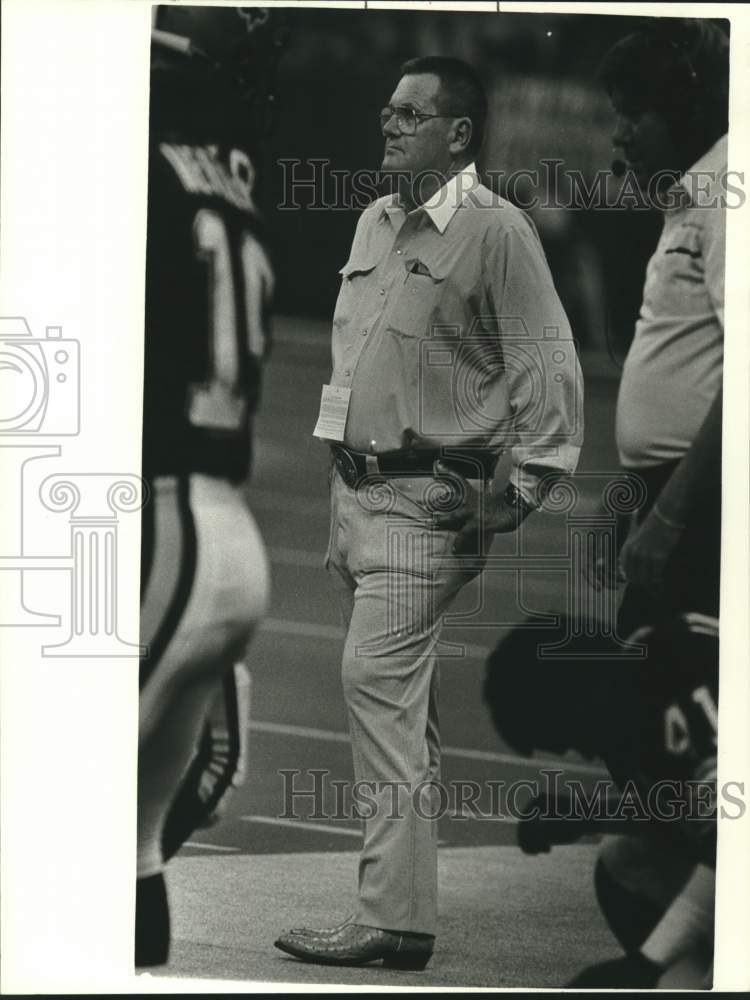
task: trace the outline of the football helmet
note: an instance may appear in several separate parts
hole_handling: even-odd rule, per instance
[[[152,51],[175,55],[201,67],[225,90],[232,93],[253,110],[260,132],[270,132],[275,118],[275,83],[279,60],[290,35],[290,16],[286,10],[263,7],[208,7],[158,5],[152,13]]]
[[[532,621],[505,636],[488,660],[483,694],[497,731],[512,748],[528,756],[535,751],[560,753],[573,749],[587,757],[599,756],[626,777],[645,773],[650,779],[707,777],[716,749],[719,629],[717,619],[697,613],[684,613],[656,626],[647,626],[635,632],[628,641],[645,645],[645,659],[623,662],[614,639],[610,655],[596,659],[585,656],[593,640],[587,634],[576,637],[581,659],[560,660],[539,651],[560,636],[572,634],[572,626],[562,618],[558,630],[534,625]]]
[[[719,670],[719,624],[716,618],[697,613],[682,613],[669,620],[636,630],[629,642],[644,644],[644,660],[618,660],[616,644],[608,658],[585,659],[586,647],[596,639],[582,633],[577,638],[581,661],[546,659],[539,653],[551,636],[549,627],[518,627],[500,642],[487,663],[484,695],[497,731],[510,747],[528,756],[535,751],[561,753],[572,749],[587,757],[602,757],[619,789],[634,788],[644,803],[650,801],[650,793],[663,782],[671,783],[671,808],[680,808],[684,823],[639,821],[626,831],[617,816],[612,823],[574,821],[569,792],[539,795],[530,802],[539,815],[519,822],[518,843],[528,853],[547,851],[552,843],[570,843],[586,832],[632,832],[641,836],[675,836],[696,860],[712,866],[715,852],[715,795]],[[560,630],[569,631],[563,618]]]

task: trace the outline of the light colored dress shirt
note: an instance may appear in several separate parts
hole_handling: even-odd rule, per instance
[[[662,235],[647,268],[643,302],[634,337],[624,367],[617,404],[616,437],[622,465],[633,468],[650,467],[681,458],[690,447],[721,386],[723,357],[725,234],[724,182],[727,174],[727,139],[726,134],[687,172],[673,191],[675,206],[665,209]]]
[[[538,478],[552,471],[570,474],[575,469],[583,437],[583,381],[569,325],[559,299],[535,228],[523,212],[482,185],[472,164],[441,187],[424,205],[406,213],[395,195],[374,201],[360,216],[348,263],[341,269],[342,283],[333,321],[333,385],[352,389],[343,444],[354,450],[376,454],[398,449],[483,448],[498,453],[513,451],[512,482],[533,502]]]

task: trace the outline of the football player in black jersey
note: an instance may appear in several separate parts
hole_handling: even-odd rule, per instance
[[[151,490],[142,526],[141,639],[148,652],[141,662],[138,787],[138,877],[136,899],[136,966],[164,964],[169,954],[169,914],[163,872],[165,861],[216,808],[237,770],[243,728],[240,661],[268,599],[268,571],[262,541],[241,490],[250,468],[252,416],[258,402],[262,362],[268,350],[268,321],[273,283],[266,233],[253,196],[260,148],[272,116],[272,82],[287,28],[268,8],[162,7],[155,10],[152,37],[143,435],[143,475]]]
[[[709,988],[712,963],[716,828],[716,785],[719,628],[717,619],[700,613],[684,613],[664,622],[637,630],[628,641],[644,645],[644,659],[618,661],[618,643],[613,640],[610,655],[602,656],[601,638],[580,631],[565,649],[574,659],[556,659],[553,646],[574,633],[564,617],[558,630],[528,622],[503,638],[489,659],[484,694],[496,728],[510,746],[525,755],[537,751],[560,753],[573,749],[589,758],[601,757],[616,783],[602,799],[589,792],[588,804],[566,783],[531,800],[518,826],[518,843],[526,853],[547,852],[554,843],[573,843],[586,833],[606,834],[594,871],[598,905],[625,954],[583,970],[568,986],[580,989],[678,987]]]

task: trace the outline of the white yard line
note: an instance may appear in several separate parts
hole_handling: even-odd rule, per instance
[[[276,735],[284,735],[349,744],[351,739],[347,732],[320,729],[316,728],[251,719],[248,725],[249,731],[270,733]]]
[[[590,774],[606,778],[608,773],[603,766],[581,762],[550,758],[538,757],[527,758],[516,755],[483,750],[445,746],[441,749],[444,756],[498,763],[530,768],[551,767],[582,774]],[[256,720],[251,720],[248,727],[252,731],[298,737],[346,744],[350,742],[349,734],[345,732]]]
[[[507,574],[514,570],[520,569],[527,573],[535,573],[536,577],[527,585],[527,589],[542,590],[560,590],[560,580],[549,580],[549,573],[567,571],[569,565],[544,563],[544,555],[536,554],[521,556],[509,556],[500,563],[494,564],[485,570],[483,578],[485,588],[494,591],[506,591],[515,583]],[[271,562],[280,565],[324,569],[324,552],[320,551],[281,546],[274,546],[267,549]]]
[[[239,817],[242,821],[302,830],[310,832],[326,833],[357,838],[361,841],[362,835],[361,831],[341,826],[335,826],[314,821],[297,820],[259,815],[247,815]]]
[[[472,820],[490,822],[496,823],[500,822],[511,825],[517,825],[519,821],[516,817],[501,815],[489,815],[481,813],[475,815],[467,808],[467,812],[461,812],[456,810],[452,810],[446,813],[447,818],[454,820]]]
[[[340,640],[344,638],[344,630],[341,626],[272,618],[266,618],[259,624],[259,630],[277,634],[284,634],[323,639]]]
[[[324,569],[324,552],[285,547],[268,547],[267,552],[271,562],[280,565],[310,568]]]
[[[266,618],[259,626],[259,631],[280,634],[335,641],[343,641],[345,633],[341,626],[274,618]],[[491,651],[488,647],[470,643],[456,642],[446,639],[441,639],[448,649],[440,654],[442,664],[447,665],[456,660],[462,662],[469,659],[485,659]]]
[[[191,841],[186,841],[183,846],[197,849],[233,853],[239,853],[241,849],[237,847],[233,847],[214,844],[210,844]]]

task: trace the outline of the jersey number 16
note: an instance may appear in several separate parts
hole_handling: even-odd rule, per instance
[[[234,271],[230,240],[225,222],[217,212],[204,208],[197,212],[192,227],[197,258],[206,262],[209,276],[209,294],[208,339],[209,365],[206,382],[191,385],[188,414],[192,426],[222,431],[235,432],[241,430],[245,423],[248,403],[241,381],[241,352],[249,352],[259,363],[263,356],[265,340],[263,325],[264,305],[270,298],[273,277],[268,257],[259,242],[249,232],[242,232],[237,249],[239,267]],[[244,295],[237,296],[234,273],[240,274],[244,287]],[[244,315],[238,315],[244,298]]]

